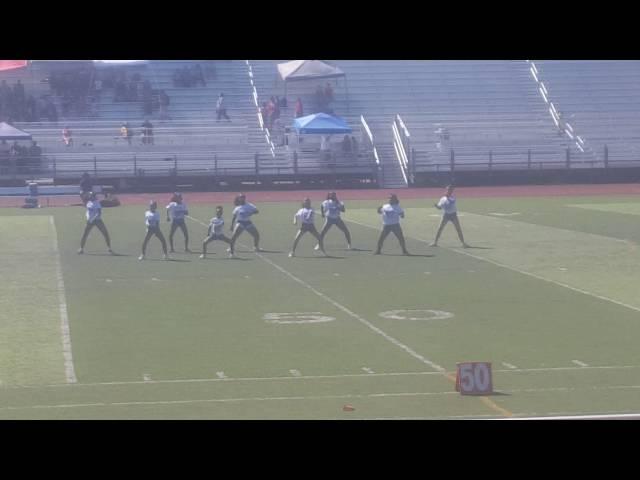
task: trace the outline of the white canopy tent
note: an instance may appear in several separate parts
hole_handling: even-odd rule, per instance
[[[277,68],[279,76],[284,82],[284,94],[286,98],[288,82],[296,81],[313,80],[345,77],[345,86],[347,98],[347,106],[349,103],[348,84],[346,78],[346,74],[339,68],[326,62],[319,60],[295,60],[279,64],[278,63]]]

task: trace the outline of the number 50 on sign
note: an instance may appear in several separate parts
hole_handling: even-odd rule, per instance
[[[465,362],[461,363],[457,363],[456,386],[456,390],[463,395],[485,395],[493,393],[492,377],[491,366],[491,362]]]

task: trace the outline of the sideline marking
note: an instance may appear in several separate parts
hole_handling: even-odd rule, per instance
[[[73,362],[69,322],[67,306],[65,296],[65,289],[62,271],[60,254],[58,249],[57,232],[53,216],[49,216],[49,220],[53,231],[53,236],[52,234],[54,252],[56,263],[56,269],[57,285],[59,301],[59,308],[61,321],[62,343],[64,360],[65,374],[67,383],[72,384],[78,383]]]
[[[148,382],[140,381],[126,381],[83,383],[69,384],[65,383],[42,385],[3,385],[2,388],[9,389],[32,389],[65,387],[70,388],[112,386],[148,384],[196,383],[201,383],[216,382],[224,379],[216,378],[202,378],[194,379],[152,380]],[[401,376],[422,375],[442,375],[442,372],[434,371],[417,371],[415,372],[400,372],[365,374],[312,375],[293,378],[289,376],[269,377],[252,377],[226,378],[223,380],[234,381],[258,381],[303,380],[336,379],[340,378],[365,377]],[[594,366],[584,367],[572,366],[558,367],[522,368],[514,369],[494,370],[494,372],[505,373],[518,373],[564,371],[579,371],[611,369],[613,370],[628,369],[640,369],[640,365],[628,365],[624,366]]]

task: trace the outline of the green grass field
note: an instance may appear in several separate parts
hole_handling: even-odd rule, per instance
[[[290,221],[299,203],[262,203],[255,222],[262,234],[263,255],[249,251],[250,237],[242,235],[238,259],[228,259],[223,243],[209,244],[210,258],[201,261],[196,254],[175,253],[173,262],[163,262],[158,241],[152,238],[146,262],[136,261],[144,234],[142,205],[103,210],[117,256],[108,256],[100,232],[93,231],[83,256],[76,253],[85,221],[81,207],[0,210],[0,418],[117,419],[362,419],[385,418],[479,418],[640,412],[640,251],[640,200],[636,197],[588,197],[459,199],[462,226],[472,249],[460,249],[453,227],[448,225],[438,248],[428,248],[440,217],[427,200],[402,201],[407,213],[403,226],[412,257],[402,257],[394,236],[388,238],[383,256],[371,255],[380,229],[374,201],[348,201],[346,216],[357,251],[346,251],[343,235],[334,227],[325,241],[331,258],[313,252],[314,240],[305,236],[294,259],[286,257],[296,230]],[[480,397],[458,395],[451,379],[458,361],[492,361],[495,395]],[[189,220],[193,251],[199,251],[206,227]],[[206,223],[213,214],[213,206],[189,205],[192,217]],[[182,237],[178,231],[176,247],[182,251]],[[425,309],[449,313],[439,318]],[[228,227],[232,205],[225,206]],[[353,405],[355,411],[342,411],[345,404]]]

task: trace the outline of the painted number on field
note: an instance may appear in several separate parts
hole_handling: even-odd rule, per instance
[[[335,317],[325,315],[320,312],[290,312],[288,313],[267,313],[262,317],[267,323],[282,324],[301,324],[320,323],[334,321]]]
[[[487,362],[465,362],[463,363],[457,363],[456,388],[462,395],[485,395],[493,392],[492,378],[491,363]]]
[[[431,320],[441,320],[450,318],[454,316],[453,313],[438,310],[424,309],[404,309],[400,310],[394,310],[382,312],[378,315],[384,318],[396,320],[424,321]]]

